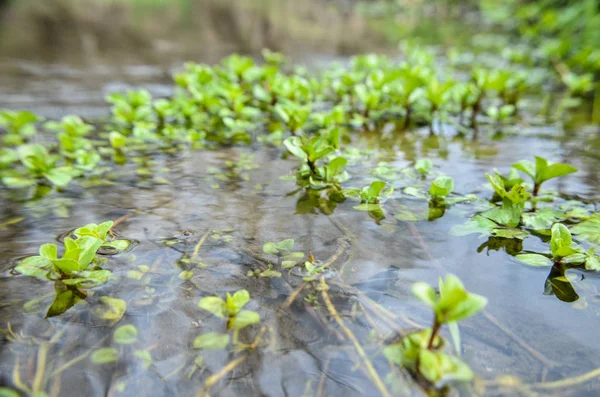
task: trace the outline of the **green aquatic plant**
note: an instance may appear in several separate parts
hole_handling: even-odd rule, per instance
[[[494,191],[494,196],[492,200],[501,200],[502,204],[484,212],[474,216],[463,225],[457,225],[451,229],[451,234],[459,236],[475,233],[503,238],[510,238],[523,239],[529,236],[527,232],[519,228],[522,221],[522,216],[529,194],[523,184],[509,176],[509,179],[496,172],[495,174],[485,174]],[[507,186],[511,186],[509,191]]]
[[[45,146],[29,144],[20,146],[17,150],[17,154],[21,163],[24,167],[23,173],[21,170],[12,170],[3,174],[2,181],[6,186],[17,187],[31,186],[36,184],[45,182],[58,187],[62,187],[68,185],[72,179],[74,171],[72,167],[66,166],[57,166],[60,160],[60,156],[49,154]]]
[[[117,251],[122,251],[127,249],[131,243],[129,240],[121,239],[114,239],[110,231],[114,223],[113,221],[107,221],[100,224],[88,224],[74,230],[73,234],[78,238],[86,236],[90,236],[102,241],[101,248],[106,248],[113,249]]]
[[[424,283],[415,283],[411,289],[414,295],[432,309],[434,316],[432,327],[407,335],[400,342],[384,347],[384,354],[390,361],[407,369],[418,379],[424,381],[423,386],[427,388],[433,387],[439,389],[454,381],[470,381],[473,377],[473,371],[459,357],[444,353],[446,342],[440,334],[441,328],[446,324],[450,329],[456,350],[460,355],[460,340],[458,322],[474,315],[483,309],[487,303],[487,299],[482,296],[468,292],[461,281],[455,276],[450,274],[446,276],[445,280],[439,279],[439,296],[431,285]]]
[[[64,254],[59,258],[57,245],[48,243],[41,246],[39,252],[39,256],[33,256],[23,259],[14,269],[22,274],[33,277],[45,277],[52,280],[59,280],[68,285],[98,285],[107,281],[110,276],[110,272],[106,270],[87,270],[90,265],[95,259],[97,250],[104,243],[100,239],[90,236],[84,236],[74,240],[69,237],[65,238],[64,243]]]
[[[555,223],[552,227],[551,231],[550,246],[551,258],[545,255],[533,253],[520,254],[516,256],[516,259],[528,265],[536,267],[547,267],[558,264],[573,266],[584,266],[585,270],[600,271],[600,257],[595,254],[595,249],[593,248],[586,250],[573,241],[572,235],[568,228],[561,223]]]
[[[58,250],[56,244],[45,244],[40,247],[39,255],[28,257],[20,261],[14,269],[18,272],[29,277],[44,278],[55,281],[55,297],[46,314],[46,318],[61,315],[79,301],[86,298],[87,294],[83,289],[96,287],[105,283],[111,278],[111,272],[102,268],[96,264],[92,265],[96,260],[97,249],[102,245],[102,241],[89,235],[74,240],[67,236],[64,241],[64,251],[61,257],[58,256]]]
[[[26,142],[37,133],[35,124],[43,119],[33,113],[28,111],[16,111],[4,110],[0,112],[0,127],[2,127],[6,130],[6,134],[3,138],[4,144],[11,146],[17,146]]]
[[[264,244],[262,249],[264,253],[271,255],[275,255],[278,259],[278,263],[283,269],[287,269],[293,267],[305,256],[303,252],[293,251],[295,243],[293,239],[286,239],[279,242],[269,242]]]
[[[346,196],[360,199],[361,204],[353,208],[359,211],[367,211],[372,218],[377,222],[381,221],[385,218],[385,214],[381,205],[383,202],[393,194],[393,186],[383,181],[373,181],[370,185],[362,188],[348,188],[344,189],[343,194]],[[386,184],[389,187],[385,188]]]
[[[454,182],[453,178],[446,176],[439,176],[430,184],[429,194],[431,198],[431,202],[437,205],[443,205],[444,199],[448,197],[452,192],[454,188]]]
[[[319,166],[318,162],[324,160],[327,155],[331,154],[337,150],[339,146],[339,129],[333,129],[325,133],[308,138],[304,137],[291,137],[285,140],[284,144],[289,152],[303,161],[303,163],[296,175],[298,181],[302,184],[307,184],[314,188],[321,188],[335,186],[348,178],[348,174],[343,170],[347,163],[346,158],[340,156],[333,159],[323,166]]]
[[[534,184],[533,189],[533,196],[536,197],[539,193],[540,188],[543,183],[551,179],[567,175],[576,172],[578,169],[571,165],[562,163],[552,163],[541,157],[535,155],[535,163],[526,160],[522,160],[512,165],[512,167],[528,175],[532,180]]]
[[[219,318],[227,320],[227,329],[238,331],[250,325],[260,322],[260,316],[257,312],[246,310],[242,310],[245,305],[250,301],[250,294],[245,290],[239,290],[232,295],[227,292],[225,300],[217,296],[210,296],[202,298],[198,305],[200,308],[209,312]]]

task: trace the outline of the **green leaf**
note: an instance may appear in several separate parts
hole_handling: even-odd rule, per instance
[[[484,308],[487,303],[487,299],[479,295],[467,292],[462,283],[456,276],[449,274],[444,281],[440,278],[439,283],[440,297],[435,309],[440,323],[445,323],[462,320],[475,314]]]
[[[202,309],[207,311],[220,318],[225,318],[228,316],[227,311],[227,307],[226,302],[222,299],[218,297],[214,296],[208,296],[210,297],[205,297],[201,299],[198,306]]]
[[[115,249],[118,251],[125,251],[131,245],[131,241],[123,239],[118,239],[120,240],[115,240],[103,243],[101,247],[110,247]]]
[[[137,340],[138,332],[135,326],[130,324],[126,324],[128,325],[123,325],[117,328],[114,333],[113,338],[116,343],[124,345],[129,344],[134,344]]]
[[[279,251],[276,244],[272,242],[269,242],[263,245],[263,252],[269,254],[277,255],[279,252]]]
[[[150,368],[153,362],[152,357],[150,352],[146,350],[136,350],[134,354],[135,356],[141,360],[142,360],[143,366],[146,369]]]
[[[376,198],[378,198],[382,190],[385,186],[387,183],[383,181],[373,181],[370,185],[367,191],[367,195],[369,199]]]
[[[47,172],[43,174],[52,184],[56,186],[61,187],[68,185],[72,180],[72,176],[67,171],[64,167],[60,169],[58,168],[52,169]]]
[[[578,171],[578,169],[568,164],[556,163],[550,165],[545,168],[537,175],[537,179],[538,183],[541,183],[550,179],[551,179],[567,175]]]
[[[94,351],[90,358],[93,364],[104,364],[113,363],[117,361],[119,356],[118,351],[114,348],[102,348]]]
[[[234,293],[234,295],[227,294],[227,299],[226,304],[229,315],[230,316],[237,314],[250,300],[250,295],[248,291],[244,289],[245,290],[240,290]]]
[[[236,315],[230,319],[228,326],[229,329],[240,330],[251,324],[255,324],[260,322],[260,316],[257,312],[244,310],[240,312]]]
[[[501,207],[496,207],[483,213],[482,216],[491,220],[500,225],[509,227],[513,228],[517,227],[520,223],[522,211],[522,207],[505,202]]]
[[[85,237],[78,238],[76,242],[78,246],[81,250],[78,261],[79,269],[80,270],[87,268],[94,258],[99,248],[104,242],[100,239],[89,236],[83,236]]]
[[[54,244],[47,243],[42,245],[39,250],[40,256],[51,260],[56,259],[57,259],[57,246]]]
[[[194,349],[211,350],[220,350],[224,349],[228,346],[230,341],[230,336],[227,334],[223,334],[211,332],[199,336],[194,340],[193,345]]]
[[[560,223],[557,223],[552,226],[551,231],[551,239],[550,243],[551,251],[554,257],[561,257],[566,256],[577,251],[571,252],[571,246],[573,243],[572,236],[570,232],[566,226]]]
[[[295,156],[305,161],[309,158],[308,157],[307,153],[301,148],[301,143],[300,138],[296,137],[291,137],[289,138],[288,138],[283,142],[286,147],[290,153],[291,153]]]
[[[121,320],[124,315],[126,311],[127,305],[125,301],[121,299],[117,298],[113,298],[108,296],[103,296],[99,298],[100,305],[95,306],[92,311],[92,314],[96,317],[105,320],[111,321],[112,323],[116,323]]]
[[[432,183],[430,187],[430,195],[434,197],[446,197],[451,193],[454,188],[454,181],[451,177],[445,176],[438,176]]]
[[[339,156],[341,157],[336,157],[335,159],[331,160],[327,166],[327,176],[329,179],[336,176],[341,173],[341,172],[346,165],[348,160],[344,157]]]
[[[530,266],[537,267],[549,267],[553,265],[553,261],[545,256],[538,254],[519,254],[514,257],[521,262]]]
[[[276,246],[279,253],[290,251],[293,249],[295,243],[293,239],[286,239],[277,243]]]
[[[63,259],[57,259],[52,261],[53,264],[64,273],[67,274],[71,274],[79,270],[79,265],[77,261],[72,259],[67,259],[61,258]]]
[[[512,167],[518,170],[523,172],[532,178],[532,180],[535,180],[536,174],[536,168],[534,164],[530,161],[525,160],[521,160],[513,164]]]
[[[426,283],[422,282],[418,282],[412,285],[412,291],[413,295],[425,303],[431,308],[435,308],[437,301],[437,295],[433,287]]]
[[[435,385],[452,381],[470,381],[473,377],[473,373],[469,367],[458,358],[446,355],[446,354],[423,349],[419,354],[419,372],[430,382]]]
[[[600,218],[591,218],[580,223],[574,226],[570,229],[573,234],[577,235],[578,238],[589,242],[595,244],[600,245]]]
[[[528,232],[520,229],[514,228],[497,228],[492,231],[493,236],[504,238],[509,238],[524,239],[529,236]]]
[[[424,175],[426,175],[432,167],[432,162],[428,159],[421,159],[416,161],[415,165],[415,169],[420,173]]]
[[[586,270],[595,271],[600,271],[600,259],[598,256],[594,255],[589,255],[591,256],[588,256],[585,262],[585,268]]]
[[[48,259],[41,256],[33,256],[21,260],[15,268],[15,270],[24,275],[32,277],[38,277],[40,278],[45,277],[48,272],[52,267],[52,262]]]

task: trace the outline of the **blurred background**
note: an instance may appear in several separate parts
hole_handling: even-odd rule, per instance
[[[158,96],[170,94],[172,72],[182,67],[185,61],[213,63],[234,52],[246,55],[258,56],[263,48],[283,52],[295,62],[313,67],[333,61],[346,61],[350,55],[371,52],[395,52],[400,38],[408,38],[439,44],[452,44],[470,37],[464,21],[477,21],[478,2],[443,0],[434,1],[412,0],[384,0],[368,1],[346,0],[16,0],[0,0],[0,108],[34,110],[45,117],[56,117],[75,112],[86,118],[106,115],[104,97],[108,92],[121,91],[142,85]]]
[[[184,60],[216,60],[229,53],[257,54],[263,47],[302,57],[315,54],[341,56],[364,52],[381,51],[394,45],[397,38],[417,30],[419,35],[448,40],[453,38],[444,27],[436,23],[442,16],[446,22],[454,16],[464,16],[477,9],[477,2],[469,1],[378,0],[372,1],[338,0],[57,0],[0,0],[0,58],[64,63],[81,65],[92,64],[127,64],[138,63],[167,64]]]

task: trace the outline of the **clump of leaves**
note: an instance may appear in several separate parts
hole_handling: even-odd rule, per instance
[[[121,239],[114,239],[110,232],[114,222],[112,221],[107,221],[100,224],[88,224],[73,231],[74,235],[78,237],[90,236],[98,239],[102,241],[101,248],[109,249],[113,249],[117,251],[122,251],[127,249],[131,243],[129,240]]]
[[[417,283],[413,285],[412,291],[415,296],[429,306],[435,314],[432,327],[406,336],[398,343],[387,346],[384,350],[385,356],[391,361],[409,370],[418,379],[426,381],[425,387],[443,388],[450,381],[470,381],[473,376],[472,369],[458,357],[450,355],[444,352],[446,344],[445,340],[439,333],[443,325],[449,326],[457,352],[460,352],[458,322],[472,316],[482,310],[487,303],[487,298],[467,291],[461,281],[455,275],[447,275],[445,280],[439,279],[439,296],[431,285],[424,283]]]
[[[11,146],[15,146],[23,144],[30,138],[36,134],[36,129],[35,124],[42,119],[28,111],[15,111],[5,110],[0,113],[0,127],[3,127],[7,133],[3,138],[4,144]]]
[[[263,245],[263,251],[264,253],[277,256],[278,264],[284,269],[292,268],[304,257],[304,253],[300,252],[293,252],[293,249],[296,242],[292,239],[286,239],[276,243],[274,242],[269,242]]]
[[[225,300],[217,296],[210,296],[202,298],[199,303],[200,308],[209,312],[219,318],[227,320],[227,328],[238,331],[250,325],[255,324],[260,322],[260,316],[257,312],[246,310],[242,310],[245,305],[250,301],[250,294],[245,290],[239,290],[232,295],[227,292]]]
[[[540,187],[545,181],[570,174],[576,172],[578,169],[571,165],[562,163],[552,163],[541,157],[535,155],[535,163],[526,160],[522,160],[512,165],[516,169],[525,173],[531,178],[534,184],[533,191],[533,196],[536,197],[539,193]]]
[[[574,266],[584,266],[586,270],[600,271],[600,257],[595,254],[594,247],[586,250],[573,241],[572,235],[568,228],[561,223],[555,223],[552,227],[551,232],[550,247],[551,257],[544,255],[535,253],[519,254],[515,258],[528,265],[536,267],[549,267],[555,264],[560,264]]]
[[[504,238],[512,238],[523,239],[529,236],[527,232],[519,228],[525,204],[530,195],[522,183],[515,182],[510,184],[513,186],[507,191],[506,179],[497,173],[486,175],[494,190],[496,196],[502,200],[502,204],[480,214],[476,215],[463,225],[459,225],[452,228],[451,233],[458,236],[474,233],[478,233]]]
[[[15,170],[11,170],[11,172],[5,172],[2,181],[5,185],[13,187],[20,187],[31,186],[42,182],[46,182],[58,187],[66,186],[72,180],[73,168],[68,166],[58,166],[59,156],[49,154],[46,148],[41,145],[32,144],[20,146],[17,151],[18,157],[25,169],[25,173]]]
[[[324,160],[326,156],[336,151],[339,146],[339,129],[333,129],[328,132],[308,138],[304,136],[287,138],[284,143],[288,151],[303,161],[302,165],[296,174],[297,180],[301,185],[308,185],[314,188],[322,188],[336,185],[348,179],[347,173],[343,170],[347,163],[346,158],[340,156],[333,159],[323,166],[319,166],[318,161]]]
[[[15,269],[19,273],[31,277],[44,278],[55,281],[56,298],[48,311],[47,316],[50,317],[62,314],[72,306],[80,299],[85,299],[86,293],[80,288],[91,288],[105,283],[110,279],[111,271],[100,268],[97,264],[89,267],[94,262],[98,249],[102,244],[102,240],[91,236],[84,236],[74,240],[68,236],[64,241],[64,251],[61,257],[58,256],[58,250],[55,244],[45,244],[40,247],[39,255],[26,258],[19,262]]]
[[[344,189],[344,196],[360,198],[361,204],[353,208],[360,211],[366,211],[377,221],[383,219],[385,216],[381,204],[382,203],[393,194],[393,185],[390,185],[386,188],[387,183],[383,181],[373,181],[370,185],[363,188],[350,188]]]

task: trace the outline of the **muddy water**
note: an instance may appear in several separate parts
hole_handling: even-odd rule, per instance
[[[304,290],[287,310],[286,301],[303,283],[300,273],[294,271],[279,277],[248,277],[248,271],[266,268],[271,259],[261,252],[264,243],[293,237],[297,248],[324,262],[335,259],[326,275],[331,299],[344,322],[362,344],[383,379],[390,369],[380,353],[381,340],[429,323],[429,312],[410,294],[413,281],[433,282],[448,271],[458,275],[470,290],[490,298],[486,313],[466,321],[462,327],[463,357],[483,380],[509,375],[531,384],[578,375],[600,366],[597,326],[600,314],[599,279],[596,274],[568,272],[580,298],[571,304],[543,294],[548,270],[524,267],[502,250],[487,250],[478,236],[453,237],[447,232],[477,210],[474,204],[455,205],[440,220],[407,222],[394,218],[405,207],[418,212],[428,205],[399,194],[406,181],[393,180],[397,193],[384,206],[387,216],[377,224],[367,213],[355,211],[351,200],[338,205],[329,217],[304,202],[293,182],[278,179],[296,166],[295,160],[281,158],[281,150],[256,147],[185,151],[174,155],[158,154],[151,157],[154,177],[139,176],[134,164],[111,170],[113,185],[85,188],[75,185],[32,202],[23,203],[24,195],[0,189],[1,223],[20,217],[22,222],[0,228],[0,321],[6,336],[0,344],[0,384],[14,386],[13,371],[17,368],[23,383],[32,389],[42,360],[45,364],[37,387],[50,395],[197,395],[207,379],[241,354],[208,351],[201,366],[195,364],[200,352],[191,348],[195,337],[206,332],[224,332],[224,322],[198,308],[200,297],[247,289],[252,298],[248,308],[259,312],[266,328],[259,348],[212,388],[211,395],[328,396],[378,395],[351,343],[330,316],[322,301],[312,305]],[[351,162],[349,186],[362,186],[372,178],[368,171],[382,159],[400,170],[416,158],[432,158],[436,167],[455,178],[457,192],[488,195],[484,174],[536,153],[557,161],[570,160],[581,172],[547,185],[567,195],[598,199],[600,175],[593,142],[598,130],[582,128],[566,133],[557,127],[530,128],[517,135],[477,143],[444,137],[433,139],[419,131],[385,141],[385,150],[371,144],[372,138],[355,142],[364,151]],[[41,244],[59,239],[65,232],[83,224],[119,219],[118,235],[138,242],[129,251],[110,258],[108,266],[116,276],[62,316],[46,320],[43,313],[52,300],[53,285],[10,272],[17,259],[34,254]],[[127,312],[118,325],[133,324],[139,331],[135,345],[118,347],[111,339],[115,327],[92,314],[104,295],[127,301]],[[7,98],[23,98],[20,106],[54,115],[64,110],[53,95],[13,94]],[[95,94],[67,78],[61,86],[81,88],[79,113],[93,115],[108,112]],[[547,391],[542,395],[594,396],[600,386],[594,380],[581,386]],[[119,348],[118,363],[100,366],[89,361],[90,352],[103,347]],[[225,161],[242,160],[253,165],[236,177],[223,180],[217,174],[226,171]],[[422,394],[416,386],[407,381],[393,389],[399,395]],[[152,364],[146,367],[133,353],[144,348],[152,354]],[[544,249],[540,240],[532,236],[524,241],[524,249]],[[483,395],[515,395],[515,391],[487,388]],[[202,237],[207,236],[191,264],[181,260],[192,255]],[[249,343],[260,327],[242,333],[241,338]],[[143,264],[150,269],[138,279],[130,277]],[[192,270],[193,278],[184,281],[178,277],[182,270]],[[385,308],[385,321],[373,314]],[[153,74],[157,93],[163,87]],[[122,81],[107,87],[122,88]]]

